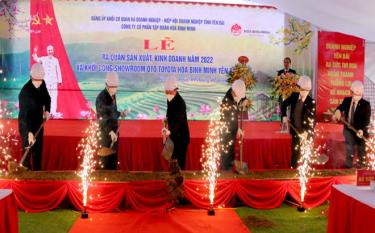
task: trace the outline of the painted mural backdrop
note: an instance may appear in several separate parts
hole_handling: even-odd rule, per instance
[[[158,119],[165,115],[166,103],[162,83],[168,76],[176,76],[180,82],[180,91],[187,104],[189,119],[207,119],[210,112],[217,107],[217,98],[223,97],[229,86],[226,82],[228,72],[237,62],[237,58],[243,55],[249,58],[249,64],[257,80],[257,86],[248,93],[254,104],[249,111],[249,120],[277,120],[279,116],[277,100],[272,98],[270,81],[274,78],[276,71],[282,68],[282,61],[285,56],[289,56],[293,59],[292,66],[298,73],[313,76],[313,53],[316,29],[307,22],[286,15],[271,7],[251,6],[242,7],[226,5],[208,5],[160,3],[103,1],[6,1],[10,6],[1,1],[0,40],[1,58],[0,62],[1,94],[2,104],[13,110],[13,116],[17,117],[18,95],[20,89],[28,79],[30,65],[47,56],[47,47],[52,44],[54,51],[53,56],[58,60],[62,78],[57,85],[57,118],[85,118],[91,109],[95,110],[94,104],[96,96],[104,87],[105,74],[110,71],[118,72],[120,79],[120,86],[117,96],[117,102],[120,109],[131,108],[130,119]]]

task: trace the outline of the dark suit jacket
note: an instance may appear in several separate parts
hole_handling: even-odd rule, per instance
[[[370,103],[362,98],[357,104],[354,114],[353,123],[353,127],[358,130],[362,130],[363,131],[365,136],[367,137],[368,135],[368,127],[370,123],[371,112],[371,108]],[[337,109],[343,112],[346,120],[348,119],[349,112],[350,110],[350,106],[352,101],[352,97],[346,97],[338,107]]]
[[[235,136],[237,132],[238,128],[238,124],[239,104],[237,104],[232,95],[232,88],[230,88],[226,93],[222,101],[221,108],[221,120],[225,122],[226,122],[228,129],[229,133]]]
[[[280,69],[282,70],[277,71],[277,75],[279,76],[284,73],[284,74],[289,73],[296,74],[296,71],[292,69],[289,69],[286,73],[285,69]]]
[[[171,133],[170,137],[172,141],[176,144],[183,145],[188,145],[190,141],[190,136],[188,124],[187,119],[186,106],[185,102],[179,93],[177,92],[175,96],[172,100],[173,101],[167,101],[167,115],[166,113],[168,124],[168,129],[169,129]]]
[[[313,99],[309,96],[307,96],[305,100],[303,105],[302,116],[302,127],[304,132],[308,132],[312,133],[313,130],[315,126],[316,108],[316,104],[314,99]],[[283,102],[281,108],[282,113],[282,117],[287,116],[287,108],[290,104],[291,108],[291,112],[290,117],[291,122],[294,122],[294,110],[297,103],[299,99],[299,93],[293,91],[292,95],[285,100]],[[314,120],[314,124],[313,125],[309,124],[309,118]],[[295,134],[293,130],[291,129],[290,128],[291,134]]]
[[[42,123],[43,121],[43,110],[50,112],[50,107],[51,99],[45,84],[44,80],[39,88],[35,88],[30,79],[22,88],[19,94],[19,127],[20,135],[24,136],[31,132],[35,135],[36,132]]]
[[[226,122],[228,129],[230,133],[236,135],[238,127],[238,107],[232,95],[232,88],[230,88],[226,93],[222,101],[221,108],[221,120],[225,122]]]
[[[111,139],[109,135],[109,131],[114,131],[116,133],[118,126],[118,119],[120,115],[120,113],[117,109],[117,105],[115,100],[113,100],[106,88],[100,92],[96,99],[96,109],[97,117],[99,125],[99,129],[101,133],[101,145],[104,146],[109,146],[111,143]]]

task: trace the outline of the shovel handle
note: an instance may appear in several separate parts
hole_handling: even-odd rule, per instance
[[[166,128],[168,123],[167,118],[168,117],[164,118],[162,122],[163,122],[163,128]],[[163,144],[165,146],[167,138],[165,134],[162,134]]]
[[[121,120],[118,121],[118,126],[116,132],[116,136],[118,136],[120,129],[121,124]],[[112,149],[114,145],[115,142],[112,141],[110,147],[110,149]],[[118,141],[118,138],[117,139]]]
[[[23,163],[25,160],[30,150],[35,143],[35,142],[27,147],[26,148],[26,149],[21,159],[20,164],[24,164]],[[46,120],[43,120],[42,124],[40,126],[36,132],[34,138],[35,136],[35,141],[37,137],[40,133],[46,122]]]
[[[352,126],[349,122],[346,121],[344,117],[341,117],[340,120],[345,125],[351,130],[355,133],[357,134],[358,132],[358,130]],[[362,136],[362,139],[367,142],[369,140],[364,136]],[[329,111],[333,114],[335,113],[331,110]]]
[[[240,163],[241,169],[243,169],[243,131],[240,137]],[[243,126],[243,108],[241,108],[240,124],[240,128],[242,132]]]
[[[290,121],[288,121],[288,125],[293,129],[293,132],[294,130],[296,134],[297,132],[297,135],[301,135],[301,132],[298,130],[296,128]]]

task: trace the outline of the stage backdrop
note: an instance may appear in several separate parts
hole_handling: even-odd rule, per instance
[[[357,80],[364,81],[364,48],[365,44],[363,39],[345,34],[333,32],[318,32],[318,77],[317,100],[317,114],[319,120],[324,120],[324,116],[328,116],[328,110],[334,111],[344,98],[351,95],[350,88],[353,81]]]
[[[1,73],[1,98],[16,117],[18,104],[17,97],[20,89],[28,79],[29,66],[35,62],[35,56],[41,58],[47,55],[47,46],[52,44],[61,72],[61,82],[58,86],[57,109],[60,118],[85,118],[91,107],[95,111],[95,98],[104,87],[105,74],[110,71],[117,71],[120,77],[120,86],[117,97],[118,109],[131,108],[130,119],[156,119],[165,115],[166,103],[162,83],[168,76],[176,76],[180,82],[180,91],[186,102],[189,119],[207,119],[210,112],[217,107],[217,97],[223,97],[229,87],[226,81],[226,74],[242,54],[249,57],[249,64],[257,79],[257,87],[247,94],[255,103],[249,114],[250,120],[277,120],[278,116],[277,102],[271,98],[271,91],[270,81],[283,65],[282,61],[285,56],[290,56],[293,61],[292,66],[298,73],[313,76],[314,61],[315,28],[307,22],[284,14],[271,7],[257,6],[239,6],[220,4],[167,3],[134,1],[33,1],[14,1],[14,21],[11,14],[1,18]]]

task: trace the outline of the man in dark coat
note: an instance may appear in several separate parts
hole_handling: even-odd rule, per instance
[[[165,93],[167,98],[167,111],[166,118],[167,116],[168,129],[163,127],[162,133],[169,137],[173,141],[174,145],[174,150],[172,155],[172,159],[177,160],[179,167],[183,170],[185,170],[186,157],[188,146],[190,142],[190,136],[188,124],[187,119],[186,106],[185,102],[177,90],[178,90],[178,86],[177,81],[175,77],[169,77],[164,84]]]
[[[351,86],[352,96],[344,98],[343,102],[338,106],[335,112],[334,116],[334,120],[341,120],[341,112],[344,112],[344,116],[346,121],[354,127],[358,132],[356,133],[345,125],[343,131],[344,136],[345,140],[346,156],[346,160],[345,164],[347,168],[352,168],[353,164],[353,158],[355,151],[355,147],[357,147],[357,153],[359,161],[359,167],[364,167],[366,160],[366,147],[364,139],[363,141],[363,136],[368,137],[368,128],[370,123],[371,111],[371,107],[369,102],[363,99],[363,92],[364,88],[362,82],[358,81],[354,81]]]
[[[45,83],[43,79],[45,74],[41,64],[35,63],[31,69],[31,79],[24,85],[19,94],[19,130],[22,141],[22,152],[25,153],[27,147],[32,146],[22,165],[30,170],[30,157],[32,160],[32,170],[37,171],[41,170],[43,143],[43,127],[35,139],[36,133],[43,123],[43,121],[49,119],[50,106],[51,100]]]
[[[285,57],[283,61],[284,63],[284,69],[278,70],[277,72],[277,76],[292,74],[292,75],[296,75],[296,71],[295,70],[290,68],[291,64],[291,59],[289,57]],[[279,104],[280,110],[283,101],[282,96],[279,96],[278,102],[279,100]],[[282,120],[282,113],[280,112],[281,122]]]
[[[238,114],[241,110],[240,108],[246,105],[246,98],[245,100],[246,88],[245,83],[241,80],[237,80],[233,82],[232,87],[227,91],[227,92],[222,101],[221,108],[221,119],[226,125],[227,130],[224,132],[222,132],[221,139],[222,146],[221,151],[221,167],[222,171],[229,170],[232,168],[235,157],[235,148],[236,136],[243,136],[243,132],[238,126]]]
[[[117,162],[118,140],[119,137],[118,132],[118,120],[120,116],[126,116],[129,112],[126,110],[120,113],[117,109],[116,96],[117,89],[119,85],[119,79],[117,73],[111,72],[106,75],[106,79],[105,83],[106,85],[105,89],[100,92],[96,99],[96,109],[97,117],[99,125],[100,137],[100,143],[101,147],[110,148],[112,143],[113,145],[111,149],[115,152],[109,155],[100,156],[100,169],[107,170],[117,170]]]
[[[311,98],[308,94],[311,89],[311,81],[309,77],[305,76],[301,76],[297,84],[300,88],[300,93],[295,92],[288,98],[282,103],[282,119],[284,124],[288,124],[287,111],[287,107],[291,105],[290,116],[290,122],[298,132],[298,133],[290,126],[290,132],[292,136],[292,152],[291,165],[293,168],[297,168],[299,157],[300,159],[300,138],[297,134],[305,134],[309,137],[313,137],[315,124],[315,117],[316,107],[315,100]]]
[[[291,63],[291,59],[289,57],[285,57],[284,60],[284,69],[282,69],[278,71],[277,70],[277,75],[279,76],[283,74],[286,75],[287,73],[296,74],[296,71],[290,68]]]

